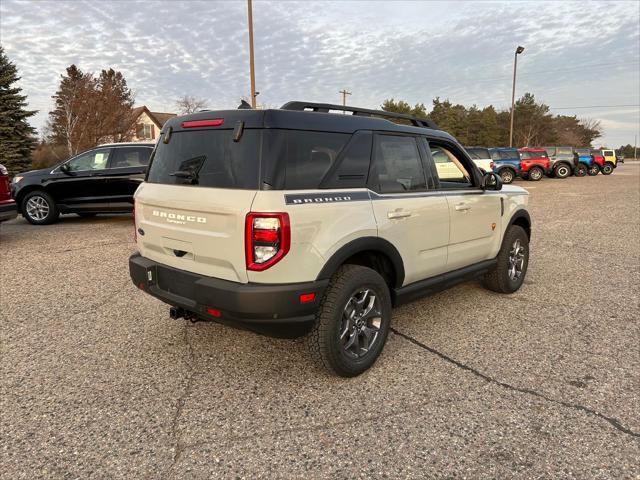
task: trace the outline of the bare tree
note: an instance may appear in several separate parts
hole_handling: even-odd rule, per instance
[[[208,103],[207,99],[197,98],[193,96],[184,95],[184,96],[178,99],[175,104],[180,114],[189,114],[197,112],[204,109]]]
[[[60,85],[54,97],[56,107],[50,113],[48,125],[49,139],[52,144],[65,146],[68,155],[72,155],[101,143],[125,141],[131,139],[131,132],[133,96],[122,74],[111,69],[102,71],[99,77],[95,78],[92,73],[83,73],[75,65],[71,65],[61,77]]]

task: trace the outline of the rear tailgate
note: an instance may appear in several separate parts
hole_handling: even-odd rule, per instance
[[[146,181],[138,189],[135,195],[136,208],[137,240],[141,255],[155,261],[175,268],[210,277],[247,284],[244,244],[244,224],[259,186],[261,131],[262,112],[221,111],[199,113],[191,116],[171,119],[163,128],[162,136],[152,157]],[[239,125],[235,135],[234,127]]]
[[[245,263],[244,238],[245,217],[250,210],[256,192],[252,190],[203,188],[181,185],[170,185],[143,183],[135,195],[136,206],[137,242],[141,255],[155,261],[172,267],[215,278],[244,283],[248,282]]]

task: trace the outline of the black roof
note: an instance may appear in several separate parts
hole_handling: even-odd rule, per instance
[[[306,102],[289,102],[280,109],[254,110],[246,109],[207,111],[172,118],[166,122],[163,128],[163,133],[170,126],[175,131],[182,131],[182,122],[209,119],[224,119],[224,124],[219,128],[228,129],[233,129],[238,121],[244,121],[244,128],[270,128],[321,131],[341,133],[353,133],[359,130],[370,130],[402,133],[425,134],[435,137],[454,139],[451,135],[439,129],[431,120],[389,112],[326,104],[318,104]],[[405,125],[394,123],[380,116],[405,119],[417,125]],[[323,111],[327,106],[332,110],[344,109],[351,114],[329,113]],[[309,107],[319,106],[320,108],[311,111],[299,108],[301,106]]]

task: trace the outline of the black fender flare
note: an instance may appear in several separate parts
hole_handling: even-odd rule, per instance
[[[358,253],[368,251],[380,252],[386,256],[391,262],[395,271],[395,286],[399,287],[403,284],[405,275],[404,264],[401,256],[397,249],[388,241],[379,237],[363,237],[351,241],[338,249],[328,260],[316,278],[318,280],[329,279],[347,259]]]
[[[517,221],[520,219],[524,219],[528,227],[526,230],[530,240],[531,238],[531,218],[529,212],[522,208],[515,211],[511,217],[505,231],[510,227]]]

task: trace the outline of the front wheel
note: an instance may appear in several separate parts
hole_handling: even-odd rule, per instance
[[[523,228],[517,225],[513,225],[506,231],[501,248],[496,259],[497,261],[495,267],[484,276],[483,282],[485,287],[493,291],[501,293],[512,293],[518,290],[521,286],[523,282],[527,271],[529,258],[529,239],[527,234]]]
[[[314,360],[334,374],[345,377],[357,376],[372,366],[380,354],[386,341],[391,321],[391,301],[389,289],[383,278],[374,270],[356,265],[344,265],[333,276],[328,286],[319,308],[314,326],[305,340]]]
[[[581,163],[575,168],[574,175],[577,177],[582,177],[586,176],[587,172],[587,169],[585,165]]]
[[[557,178],[561,178],[562,179],[566,178],[570,175],[571,171],[569,167],[565,164],[560,164],[554,168],[554,174]]]
[[[598,165],[597,164],[593,164],[588,168],[587,172],[589,176],[596,176],[600,171],[600,169]]]
[[[543,170],[538,167],[534,167],[530,169],[528,179],[531,181],[537,181],[541,180],[544,174]]]
[[[36,225],[44,225],[53,223],[59,218],[59,212],[53,198],[46,192],[41,190],[37,190],[27,194],[22,201],[21,207],[22,213],[29,223]]]
[[[605,175],[610,175],[613,171],[613,167],[611,164],[607,163],[602,168],[602,174]]]
[[[513,181],[515,177],[515,172],[512,170],[507,168],[502,170],[501,170],[499,174],[504,184],[511,184]]]

